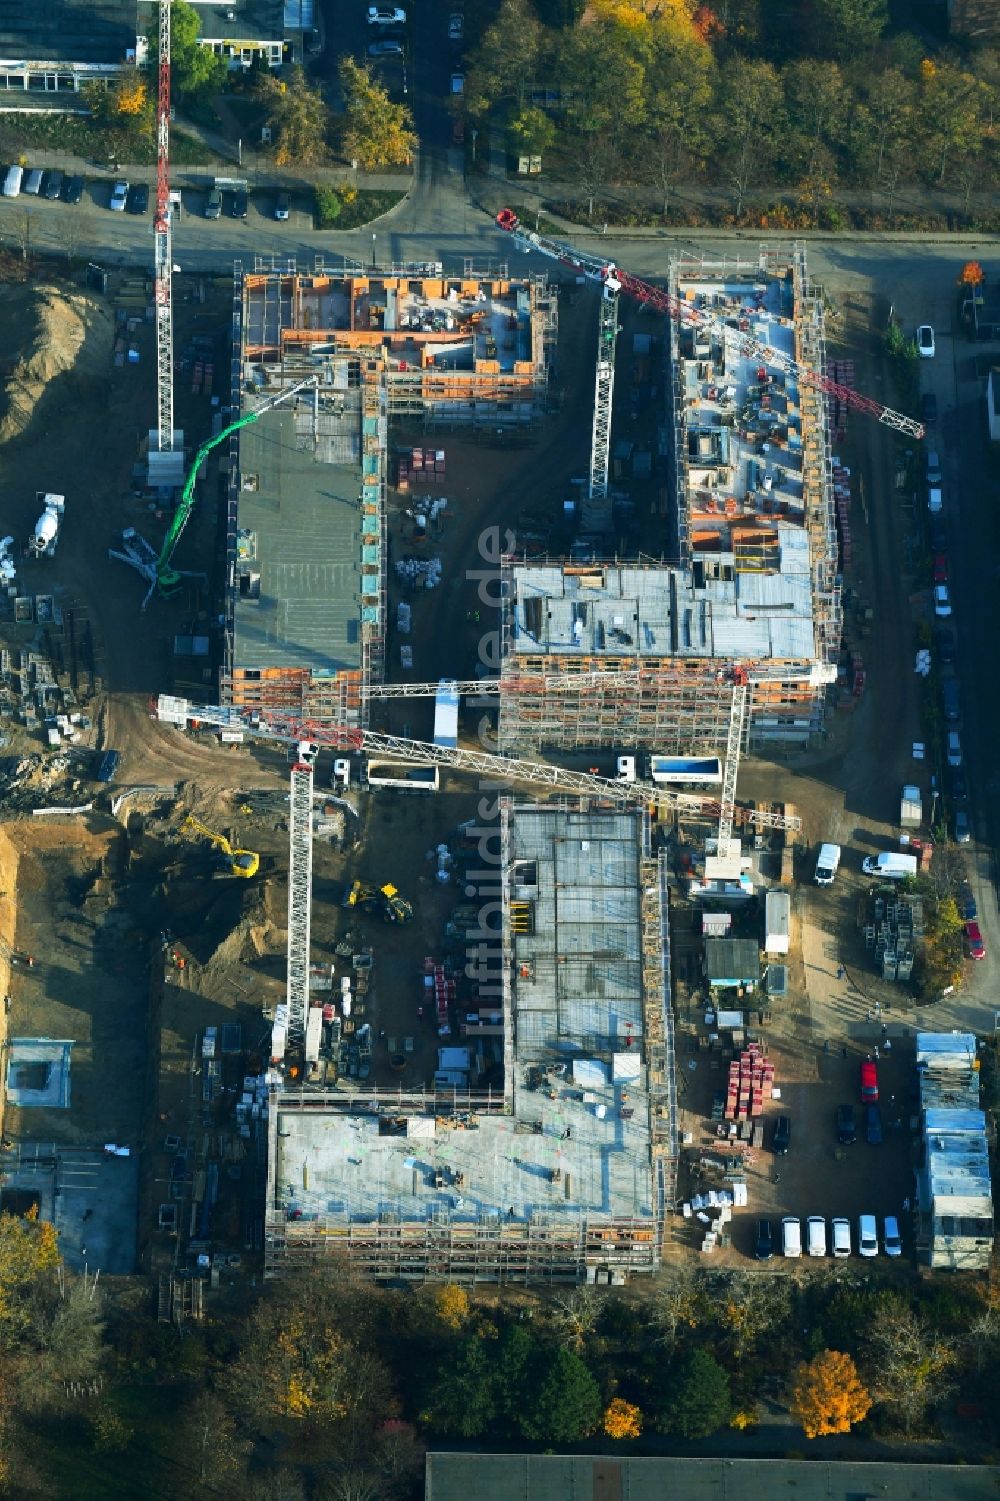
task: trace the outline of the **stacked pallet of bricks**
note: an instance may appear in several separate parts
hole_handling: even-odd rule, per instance
[[[445,450],[415,447],[401,452],[397,457],[397,469],[396,488],[404,492],[409,490],[411,485],[422,484],[433,485],[444,481],[446,470],[446,461]]]
[[[842,442],[846,433],[848,410],[848,405],[842,398],[832,393],[828,397],[830,419],[831,437],[834,442]],[[854,362],[849,360],[828,362],[827,375],[840,386],[850,389],[854,389]]]
[[[763,1115],[765,1101],[772,1099],[774,1079],[774,1066],[764,1055],[759,1044],[751,1044],[730,1063],[725,1110],[725,1120],[741,1122]]]
[[[424,989],[433,993],[436,1021],[439,1037],[445,1038],[451,1035],[450,1016],[450,1007],[455,1004],[457,989],[455,980],[447,976],[444,967],[427,958],[424,963]]]
[[[834,497],[836,509],[836,521],[840,545],[840,554],[841,570],[846,569],[851,565],[853,557],[850,527],[850,471],[834,458],[832,468]]]

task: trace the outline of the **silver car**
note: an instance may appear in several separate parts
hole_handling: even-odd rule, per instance
[[[120,179],[113,184],[109,205],[110,210],[124,213],[129,191],[129,182]]]

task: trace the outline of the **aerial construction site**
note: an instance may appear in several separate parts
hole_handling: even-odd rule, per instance
[[[708,259],[676,254],[654,284],[522,227],[509,210],[497,222],[534,259],[523,277],[504,264],[300,268],[246,259],[229,278],[173,288],[166,182],[161,173],[153,282],[118,280],[110,297],[66,299],[85,357],[42,369],[57,289],[6,288],[8,355],[38,391],[3,462],[15,533],[3,543],[3,779],[9,817],[0,836],[0,960],[6,1005],[2,1161],[7,1205],[40,1204],[61,1228],[68,1259],[156,1277],[162,1319],[197,1318],[220,1281],[339,1257],[376,1280],[610,1284],[647,1276],[685,1248],[732,1253],[741,1209],[773,1192],[759,1161],[767,1102],[804,1081],[806,912],[791,892],[834,804],[787,764],[836,740],[865,676],[844,592],[853,490],[840,447],[848,414],[916,439],[920,426],[829,374],[823,301],[797,244]],[[111,413],[106,463],[85,497],[86,437],[68,419],[71,401]],[[942,1259],[929,1200],[917,1245]],[[698,1114],[713,1121],[720,1146],[697,1153]],[[56,424],[69,435],[57,454],[45,439]]]

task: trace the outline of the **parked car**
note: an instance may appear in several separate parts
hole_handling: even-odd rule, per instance
[[[858,1218],[858,1254],[863,1257],[875,1257],[878,1253],[878,1241],[875,1215],[862,1214]]]
[[[943,518],[940,514],[932,514],[929,520],[929,536],[932,549],[936,553],[945,553],[949,545],[947,531]]]
[[[974,921],[968,921],[965,925],[965,942],[968,955],[972,960],[983,960],[986,956],[985,946],[978,923]]]
[[[126,205],[128,212],[138,215],[147,213],[149,201],[149,186],[143,182],[129,187]]]
[[[971,842],[971,828],[968,813],[963,806],[956,810],[954,817],[954,836],[957,843],[962,844],[967,844]]]
[[[214,187],[208,193],[205,201],[204,212],[204,218],[214,220],[221,218],[223,205],[223,195],[221,189]]]
[[[856,1143],[856,1132],[854,1110],[851,1105],[841,1105],[837,1107],[836,1122],[837,1140],[842,1145],[850,1145]]]
[[[406,24],[406,11],[399,7],[374,5],[367,8],[367,21],[369,25],[384,27],[402,26]]]
[[[977,902],[968,883],[963,883],[956,898],[960,914],[963,920],[967,922],[975,922],[978,918]]]
[[[460,97],[464,95],[464,75],[460,72],[455,72],[451,75],[450,86],[451,96]]]
[[[947,585],[949,581],[948,561],[946,555],[942,552],[936,552],[933,557],[933,581],[935,585]]]
[[[4,174],[2,189],[2,195],[8,197],[16,197],[20,194],[24,175],[23,168],[16,164],[7,168]]]
[[[883,1243],[885,1254],[890,1257],[899,1257],[902,1253],[901,1240],[898,1219],[894,1216],[885,1216],[883,1220]]]
[[[464,16],[460,13],[454,13],[449,17],[448,28],[448,37],[451,42],[461,42],[464,34]]]
[[[824,1218],[819,1216],[810,1216],[807,1220],[807,1254],[811,1257],[825,1257],[827,1253],[826,1226]]]
[[[368,45],[367,52],[370,57],[403,57],[405,52],[404,45],[400,40],[386,39]]]
[[[946,746],[947,764],[951,767],[956,768],[961,766],[963,762],[963,755],[959,733],[953,730],[948,732]]]
[[[107,783],[113,780],[120,764],[121,757],[117,750],[110,749],[101,754],[95,773],[95,779],[101,783]]]
[[[108,207],[114,212],[124,212],[128,197],[130,183],[124,180],[120,180],[113,184]]]
[[[956,659],[956,647],[955,638],[950,628],[942,627],[935,630],[935,643],[937,650],[939,664],[943,666],[954,666]]]
[[[43,178],[43,170],[38,168],[28,170],[25,174],[22,186],[22,193],[34,196],[40,195]]]
[[[918,353],[923,358],[934,358],[936,351],[935,339],[933,327],[925,324],[918,327],[916,337]]]
[[[924,392],[921,398],[921,415],[925,426],[932,426],[937,422],[938,414],[937,396],[932,392]]]
[[[860,1062],[860,1097],[863,1104],[873,1104],[878,1102],[879,1094],[878,1076],[876,1063],[870,1058]]]
[[[949,589],[947,584],[936,584],[934,588],[934,610],[936,618],[947,618],[951,616],[952,612]]]
[[[932,516],[939,515],[943,512],[943,493],[940,487],[932,486],[928,486],[928,510]]]
[[[881,1144],[883,1140],[883,1127],[881,1113],[879,1105],[871,1104],[866,1107],[865,1116],[865,1134],[866,1142],[872,1145]]]
[[[925,471],[926,481],[929,486],[940,486],[942,482],[942,473],[939,455],[936,451],[928,450],[925,454]]]
[[[962,802],[966,800],[968,795],[968,787],[964,772],[961,768],[949,770],[950,788],[952,799],[957,802]]]
[[[961,702],[959,682],[954,676],[946,676],[942,682],[942,700],[945,719],[950,723],[957,723],[961,717]]]
[[[278,192],[275,202],[274,214],[275,220],[283,222],[288,221],[290,212],[290,200],[288,192]]]
[[[772,1151],[777,1155],[787,1155],[790,1146],[791,1126],[790,1117],[782,1115],[776,1118],[773,1130],[772,1141]]]
[[[452,125],[452,140],[454,145],[463,145],[465,138],[465,117],[460,113],[455,115]]]
[[[245,220],[248,216],[248,192],[242,189],[234,190],[231,203],[230,214],[232,218]]]
[[[848,1219],[842,1217],[832,1218],[831,1225],[832,1253],[834,1258],[842,1259],[851,1256],[851,1244],[850,1227]]]
[[[801,1224],[798,1218],[787,1216],[781,1220],[782,1234],[782,1253],[785,1258],[799,1258],[802,1254]]]
[[[62,196],[64,201],[68,204],[78,204],[82,198],[85,184],[83,177],[76,175],[72,175],[64,181]]]
[[[774,1247],[773,1242],[773,1228],[770,1219],[762,1218],[755,1221],[754,1255],[757,1260],[764,1261],[771,1259]]]
[[[63,183],[63,175],[61,171],[54,169],[46,172],[42,191],[44,198],[50,201],[55,201],[59,199],[62,191]]]

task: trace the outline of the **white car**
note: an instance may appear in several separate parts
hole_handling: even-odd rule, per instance
[[[898,1222],[895,1216],[885,1216],[883,1222],[883,1242],[885,1254],[889,1257],[899,1257],[902,1253],[900,1233]]]
[[[850,1226],[847,1218],[839,1217],[831,1220],[832,1242],[832,1250],[834,1258],[842,1259],[851,1256],[851,1245]]]
[[[373,6],[367,8],[367,21],[369,25],[389,27],[406,25],[406,12],[402,8],[390,6]]]
[[[944,583],[934,586],[934,608],[935,616],[939,618],[947,618],[951,616],[952,610],[948,586]]]
[[[825,1257],[827,1253],[826,1228],[825,1218],[817,1216],[810,1216],[807,1220],[807,1249],[809,1257]]]
[[[108,207],[113,211],[124,212],[129,192],[129,182],[122,180],[114,182]]]
[[[802,1254],[801,1223],[796,1217],[784,1217],[781,1222],[782,1236],[782,1253],[787,1258],[799,1258]]]
[[[460,72],[456,72],[451,75],[450,87],[452,96],[461,97],[464,93],[464,75]]]
[[[876,1220],[874,1215],[863,1215],[858,1216],[858,1253],[861,1257],[868,1258],[876,1257],[878,1253],[878,1241]]]
[[[922,325],[917,328],[916,336],[918,352],[921,358],[934,358],[936,351],[934,331],[931,325]]]

